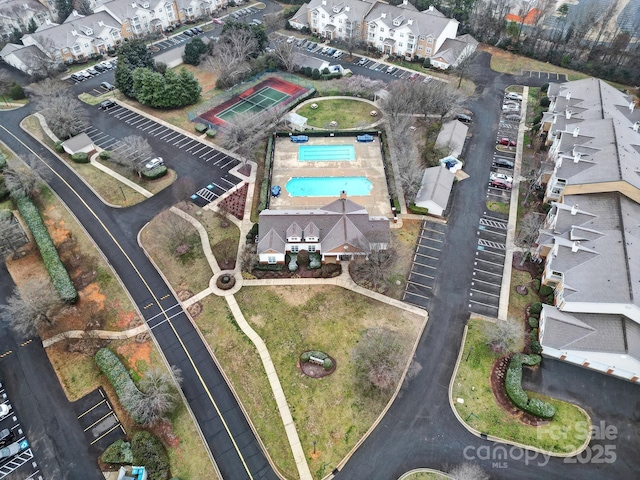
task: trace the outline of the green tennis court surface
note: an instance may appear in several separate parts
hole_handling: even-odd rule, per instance
[[[245,98],[240,97],[240,101],[232,106],[217,114],[216,116],[221,119],[228,122],[236,115],[245,113],[256,114],[272,107],[280,103],[291,96],[270,87],[265,87],[260,90]]]

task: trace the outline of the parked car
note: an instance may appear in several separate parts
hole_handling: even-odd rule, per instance
[[[255,25],[262,25],[263,22],[261,20],[257,19],[253,19],[251,23]]]
[[[366,64],[368,60],[366,60],[368,59],[363,57],[358,60],[357,65],[362,66]]]
[[[323,47],[320,53],[322,54],[326,54],[328,51],[330,47],[326,46],[324,47]]]
[[[301,47],[305,41],[305,39],[303,38],[296,41],[296,47]]]
[[[85,77],[82,75],[78,73],[72,73],[70,77],[71,79],[77,82],[80,82],[85,80]]]
[[[386,73],[390,74],[394,72],[395,71],[397,67],[396,67],[392,65],[393,66],[389,66],[386,70]]]
[[[200,34],[200,32],[199,32],[197,27],[194,27],[190,29],[194,36],[196,36]]]
[[[19,453],[21,449],[20,444],[19,442],[15,442],[6,447],[0,449],[0,459],[3,459],[12,457],[18,453]]]
[[[83,70],[76,73],[83,76],[86,79],[88,79],[92,77],[92,75],[85,70]]]
[[[172,25],[170,25],[165,28],[165,32],[171,32],[176,28]]]
[[[332,56],[337,50],[336,48],[329,48],[326,53],[328,56]]]
[[[456,117],[457,120],[464,123],[471,123],[472,121],[472,117],[468,115],[464,114],[458,114]]]
[[[110,99],[106,100],[105,100],[99,104],[99,109],[103,110],[107,110],[113,107],[117,106],[117,103],[114,101]]]
[[[417,79],[419,76],[419,74],[417,73],[412,73],[408,78],[409,81],[413,81]]]
[[[214,18],[213,21],[213,23],[220,25],[224,24],[224,21],[218,18]]]
[[[332,57],[336,59],[340,58],[343,54],[344,53],[340,50],[336,50],[332,55]]]
[[[107,70],[107,69],[104,65],[100,64],[97,64],[93,66],[94,69],[101,73]]]
[[[110,61],[103,61],[99,63],[105,68],[109,70],[114,68],[115,66],[115,64]]]
[[[516,144],[517,142],[506,137],[501,137],[503,138],[498,139],[497,143],[501,145],[508,146],[516,146]]]
[[[513,121],[517,121],[521,120],[521,116],[518,114],[509,114],[504,117],[507,120]]]
[[[95,68],[91,67],[90,67],[86,69],[87,73],[88,73],[93,76],[95,76],[99,74],[101,72],[98,72]]]
[[[10,413],[10,409],[9,405],[2,403],[0,405],[0,418],[4,418],[5,417]]]
[[[502,110],[506,113],[519,113],[520,111],[520,107],[516,105],[503,105]]]
[[[114,90],[115,88],[113,85],[108,82],[105,81],[100,83],[101,87],[109,91]]]
[[[310,51],[314,50],[319,45],[315,42],[311,42],[307,47],[307,50]]]
[[[194,35],[194,33],[189,29],[182,32],[182,33],[187,36],[189,37],[193,37]]]
[[[293,43],[296,39],[297,38],[293,36],[289,36],[286,41],[289,44]]]
[[[144,168],[148,170],[150,170],[156,167],[160,166],[164,164],[163,159],[160,157],[156,157],[151,160],[145,164]]]
[[[499,158],[495,158],[493,161],[493,166],[495,167],[509,169],[513,169],[515,164],[511,161],[506,159]]]
[[[196,30],[198,34],[203,34],[204,32],[204,30],[200,27],[195,27],[195,31]]]
[[[497,179],[502,180],[511,184],[512,184],[513,180],[513,176],[502,173],[496,172],[491,172],[490,175],[490,180],[495,180]]]
[[[512,187],[512,183],[501,179],[495,179],[490,181],[490,187],[503,189],[510,190]]]
[[[510,92],[506,94],[505,97],[509,99],[514,100],[522,101],[523,97],[519,94],[514,92]]]
[[[15,436],[14,432],[9,429],[2,429],[4,430],[0,430],[0,447],[2,447],[6,445],[14,440]]]

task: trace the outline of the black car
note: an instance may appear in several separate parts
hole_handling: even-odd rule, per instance
[[[185,35],[189,37],[193,37],[194,35],[194,33],[189,29],[190,30],[186,30],[182,33]]]
[[[497,158],[493,160],[493,166],[496,167],[509,169],[513,169],[515,164],[511,161],[505,159],[499,158]]]
[[[203,34],[204,32],[204,30],[203,29],[199,27],[194,27],[196,28],[192,29],[193,30],[195,29],[196,30],[198,34]]]
[[[110,99],[104,101],[99,104],[99,108],[102,110],[107,110],[113,107],[117,106],[117,103],[114,101]]]
[[[470,123],[472,122],[472,118],[468,115],[464,114],[458,114],[456,117],[457,120],[464,123]]]
[[[107,69],[104,65],[98,64],[94,65],[93,68],[99,72],[103,72],[107,70]]]
[[[198,35],[200,32],[199,32],[197,27],[193,27],[195,28],[191,28],[190,30],[194,36]]]
[[[10,443],[14,440],[15,436],[14,432],[8,429],[4,429],[0,431],[0,447],[2,447]]]

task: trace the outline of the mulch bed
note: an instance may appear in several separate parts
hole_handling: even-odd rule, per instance
[[[245,183],[243,186],[234,192],[219,203],[219,207],[226,210],[232,215],[241,220],[243,219],[244,215],[246,201],[248,189],[248,184]]]
[[[254,270],[250,273],[259,279],[290,278],[332,278],[340,275],[342,267],[338,264],[326,264],[318,269],[309,269],[305,266],[299,265],[298,271],[290,272],[286,267],[280,272],[272,271]]]
[[[532,426],[541,426],[550,423],[550,422],[524,412],[516,407],[511,401],[507,395],[504,385],[504,380],[511,355],[507,355],[497,359],[493,366],[490,377],[490,385],[497,403],[501,408],[516,418],[524,424]]]
[[[328,359],[329,357],[333,363],[333,367],[329,370],[325,370],[323,366],[314,363],[308,362],[302,362],[298,361],[298,366],[304,375],[313,378],[320,378],[325,377],[332,374],[336,369],[336,362],[334,358],[328,355]]]
[[[540,275],[540,269],[542,265],[532,262],[526,260],[522,266],[520,265],[522,258],[523,252],[513,252],[513,260],[512,264],[514,269],[521,271],[525,271],[529,273],[532,279],[534,279]]]

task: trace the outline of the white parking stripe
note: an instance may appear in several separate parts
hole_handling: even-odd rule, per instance
[[[500,273],[495,273],[479,269],[475,268],[477,269],[474,269],[473,275],[475,275],[476,271],[482,273],[484,273],[498,277],[502,277],[502,274]]]
[[[130,122],[126,121],[125,123],[130,124],[128,125],[134,126],[141,122],[145,121],[146,120],[145,117],[139,117],[141,118],[137,118]]]
[[[235,162],[235,160],[234,159],[230,159],[229,161],[219,167],[223,169],[224,169],[229,165]]]
[[[231,186],[235,186],[236,184],[231,182],[225,178],[223,177],[222,176],[221,180],[227,183]]]
[[[167,132],[171,132],[171,130],[163,126],[158,132],[153,135],[156,136],[157,136]]]
[[[406,295],[411,295],[429,300],[430,297],[423,295],[417,293],[411,292],[407,290],[407,291],[404,292],[404,297],[405,299]]]
[[[488,304],[470,299],[469,301],[472,303],[479,305],[480,305],[491,308],[497,310],[499,309],[499,306],[496,306]],[[469,305],[469,308],[471,308],[471,305]]]
[[[426,289],[432,290],[433,288],[433,287],[420,283],[415,282],[410,280],[407,280],[407,284],[410,284],[415,285],[421,287],[428,288]]]
[[[493,262],[481,258],[477,258],[477,262],[478,261],[492,265],[495,265],[499,267],[503,267],[503,263]],[[476,255],[478,255],[478,251],[477,250]]]
[[[428,275],[420,273],[415,271],[411,271],[409,276],[414,275],[414,274],[420,276],[425,277],[430,279],[434,279],[435,277]]]
[[[495,294],[479,290],[471,288],[470,290],[477,293],[490,296],[499,298],[500,295],[499,294]]]
[[[152,133],[158,130],[158,129],[162,129],[166,127],[163,127],[165,126],[159,125],[157,123],[156,128],[155,128],[151,130],[150,129],[148,133]]]
[[[472,280],[472,284],[473,286],[475,282],[482,283],[488,285],[500,287],[501,285],[502,284],[494,283],[477,279]]]

